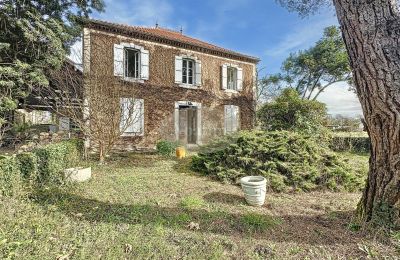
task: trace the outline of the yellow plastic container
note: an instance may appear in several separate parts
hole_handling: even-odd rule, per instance
[[[182,159],[182,158],[186,157],[186,152],[185,147],[179,146],[181,147],[177,147],[176,150],[176,155],[178,159]]]

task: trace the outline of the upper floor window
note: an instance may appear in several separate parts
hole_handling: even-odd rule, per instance
[[[194,75],[194,61],[190,59],[183,59],[182,62],[182,83],[191,85],[194,84],[194,79],[193,81]]]
[[[227,64],[223,64],[222,67],[222,83],[221,81],[222,89],[225,90],[236,91],[240,91],[242,90],[243,82],[243,69],[235,65]]]
[[[237,68],[233,67],[228,67],[227,70],[227,89],[233,90],[237,90]]]
[[[114,44],[114,75],[117,76],[122,77],[127,80],[149,80],[149,51],[144,49],[143,47],[128,43],[122,43],[120,44]]]
[[[125,70],[125,77],[137,79],[140,78],[140,51],[136,49],[129,48],[125,48],[124,50]]]
[[[202,69],[201,65],[201,61],[195,58],[189,58],[181,56],[176,56],[175,59],[175,83],[177,83],[181,85],[179,86],[191,88],[196,88],[201,85],[201,69]]]

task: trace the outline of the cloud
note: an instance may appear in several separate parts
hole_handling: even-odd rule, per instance
[[[334,115],[338,114],[355,117],[361,115],[362,115],[362,108],[357,96],[354,92],[348,90],[349,86],[345,83],[337,83],[327,88],[318,98],[318,100],[326,104],[328,109],[328,113]]]
[[[307,48],[317,41],[322,35],[323,30],[325,27],[337,24],[337,21],[333,14],[330,14],[325,16],[318,16],[314,17],[301,25],[296,27],[291,31],[284,35],[279,43],[275,47],[271,48],[266,51],[266,55],[272,57],[282,56],[283,55],[288,56],[289,53],[297,51],[297,50]]]

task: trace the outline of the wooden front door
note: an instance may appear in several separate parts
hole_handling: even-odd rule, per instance
[[[179,107],[179,141],[183,144],[196,144],[197,140],[197,108],[193,107],[185,106],[181,106],[183,107]]]

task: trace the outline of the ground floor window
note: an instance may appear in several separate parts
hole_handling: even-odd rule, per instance
[[[239,130],[239,108],[238,106],[230,105],[225,105],[224,108],[225,111],[224,114],[225,125],[224,132],[227,134],[233,133]]]
[[[128,135],[144,135],[144,99],[126,98],[121,98],[121,114],[120,129],[123,134]]]

